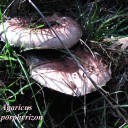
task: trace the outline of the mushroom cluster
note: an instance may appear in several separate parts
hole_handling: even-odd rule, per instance
[[[27,58],[26,58],[28,63],[31,68],[32,65],[32,69],[30,70],[30,74],[32,78],[43,86],[60,92],[63,93],[74,96],[81,96],[96,90],[96,89],[93,84],[83,71],[76,65],[74,61],[71,57],[66,54],[62,55],[52,56],[52,52],[50,56],[45,56],[45,53],[41,52],[45,49],[49,50],[47,49],[64,49],[63,43],[67,48],[71,48],[73,46],[78,42],[82,35],[82,31],[80,27],[76,21],[69,17],[64,17],[56,15],[52,16],[46,17],[47,19],[50,23],[54,22],[56,24],[52,25],[52,29],[50,28],[41,28],[31,27],[33,22],[32,21],[32,24],[30,19],[21,18],[13,18],[4,22],[3,25],[0,25],[1,40],[5,42],[6,42],[7,40],[10,45],[18,46],[28,50],[31,49],[36,49],[36,53],[34,52],[28,51]],[[110,78],[110,73],[108,67],[101,60],[96,57],[92,56],[92,54],[87,52],[79,47],[74,50],[74,55],[82,66],[84,67],[87,72],[88,76],[100,87],[104,86],[106,83]],[[38,49],[43,49],[41,50],[37,50]],[[60,41],[61,39],[62,43]],[[57,38],[59,37],[60,39]]]

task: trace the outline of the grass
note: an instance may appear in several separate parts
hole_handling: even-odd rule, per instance
[[[106,96],[108,100],[97,91],[93,93],[82,97],[76,98],[58,93],[54,91],[36,85],[34,81],[30,78],[28,69],[23,58],[21,53],[15,47],[9,46],[8,41],[3,48],[1,48],[0,61],[0,109],[1,107],[0,117],[9,115],[12,116],[17,116],[18,114],[21,116],[37,115],[42,116],[43,119],[32,122],[28,120],[24,121],[17,119],[13,121],[5,120],[0,124],[0,127],[16,127],[21,128],[26,126],[42,128],[43,127],[49,128],[53,127],[68,128],[72,127],[85,128],[83,127],[91,128],[95,127],[100,128],[118,128],[116,127],[124,128],[128,127],[127,121],[128,115],[127,116],[128,106],[128,95],[127,78],[128,74],[127,63],[127,49],[122,52],[118,50],[116,51],[103,50],[105,42],[102,42],[102,39],[113,36],[126,36],[128,27],[127,26],[127,9],[123,3],[119,5],[119,1],[112,4],[112,2],[105,3],[93,1],[93,2],[88,1],[84,2],[80,0],[72,1],[67,0],[65,1],[51,0],[53,1],[46,2],[38,1],[37,5],[40,10],[51,13],[55,12],[59,12],[66,15],[73,16],[80,24],[83,30],[83,35],[82,39],[86,41],[90,49],[96,52],[102,56],[106,62],[111,63],[112,71],[112,78],[103,89],[104,89],[110,93]],[[4,105],[9,106],[31,106],[33,110],[12,110],[8,112],[2,109]],[[23,3],[23,14],[27,9],[28,13],[30,10],[35,11],[30,6],[30,4]],[[8,4],[2,1],[2,5],[3,11],[10,2],[8,0]],[[0,13],[0,21],[3,22],[2,13]],[[97,43],[89,42],[92,40]],[[110,41],[107,45],[111,45]]]

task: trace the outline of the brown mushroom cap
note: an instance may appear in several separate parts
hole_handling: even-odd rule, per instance
[[[29,54],[28,59],[29,63],[34,65],[34,66],[30,72],[32,78],[45,87],[58,91],[62,93],[68,94],[74,96],[81,96],[88,93],[95,91],[96,89],[89,79],[87,77],[83,72],[83,71],[78,68],[78,67],[71,58],[68,57],[64,58],[53,58],[45,57],[41,58],[41,57],[35,55]],[[83,50],[78,50],[75,52],[75,56],[80,60],[80,62],[84,67],[88,74],[98,86],[102,87],[103,86],[107,83],[106,82],[110,80],[110,74],[107,65],[104,64],[100,59],[96,58],[95,59],[92,55],[88,53]]]
[[[56,36],[53,31],[49,28],[30,28],[30,24],[32,26],[33,23],[30,22],[32,22],[30,18],[25,18],[22,17],[18,18],[12,18],[11,20],[7,20],[3,25],[1,23],[0,27],[1,39],[1,41],[5,42],[7,38],[9,44],[25,48],[26,49],[39,49],[47,49],[56,48],[56,49],[60,48],[64,48],[60,41]],[[69,48],[71,47],[78,42],[82,35],[82,31],[80,27],[77,23],[76,21],[69,17],[64,17],[56,15],[54,15],[50,17],[45,17],[47,18],[49,22],[55,22],[56,24],[52,26],[53,29],[59,37],[64,44]],[[43,25],[44,24],[43,21],[39,24]],[[4,28],[3,30],[3,26],[4,24]],[[4,34],[4,30],[5,28],[5,32]],[[6,33],[6,38],[5,36]]]

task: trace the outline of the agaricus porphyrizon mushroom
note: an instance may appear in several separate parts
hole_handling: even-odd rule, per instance
[[[35,54],[30,54],[26,55],[29,57],[27,59],[29,63],[29,67],[33,65],[33,67],[30,71],[31,77],[39,83],[45,87],[47,87],[54,90],[59,91],[59,92],[74,96],[81,96],[88,93],[95,91],[96,89],[93,84],[84,73],[81,69],[79,69],[72,58],[68,57],[57,57],[53,58],[46,56],[48,57],[42,57],[37,53],[38,54],[33,53]],[[91,77],[96,84],[100,87],[104,86],[106,83],[106,82],[110,80],[111,73],[110,73],[108,68],[100,59],[96,58],[95,58],[89,53],[83,50],[81,50],[78,48],[76,52],[74,54],[85,69],[90,77]]]
[[[3,25],[1,22],[0,29],[1,36],[0,34],[1,40],[2,42],[8,41],[8,44],[17,46],[22,47],[28,50],[31,49],[50,49],[54,48],[56,49],[60,48],[64,48],[60,41],[53,31],[48,27],[47,28],[45,27],[38,28],[40,26],[44,24],[43,20],[33,20],[30,18],[21,17],[17,17],[15,18],[11,18],[11,19],[4,22]],[[80,27],[76,21],[69,17],[64,17],[54,14],[54,15],[46,17],[46,20],[47,18],[50,23],[54,22],[54,24],[52,27],[52,28],[56,33],[59,37],[65,46],[67,46],[67,48],[70,48],[78,42],[82,35],[82,31]],[[37,27],[37,29],[34,25],[34,24],[38,24]],[[3,27],[4,25],[4,29]]]
[[[27,50],[32,49],[49,49],[55,48],[56,49],[61,49],[65,47],[61,44],[63,43],[67,48],[70,48],[78,42],[82,35],[82,31],[80,27],[77,23],[76,21],[69,17],[61,17],[57,15],[54,15],[50,17],[47,17],[48,21],[52,22],[52,21],[56,23],[52,26],[52,28],[56,33],[58,35],[62,42],[60,42],[60,41],[53,31],[49,28],[32,28],[33,22],[28,18],[26,19],[22,17],[18,18],[13,18],[4,22],[4,23],[0,25],[1,40],[5,42],[6,40],[11,45],[22,47]],[[35,53],[34,55],[30,52],[28,55],[27,60],[30,67],[33,65],[35,66],[30,70],[31,77],[39,83],[44,86],[60,92],[74,96],[80,96],[91,92],[96,90],[96,89],[92,83],[87,77],[84,73],[75,63],[73,59],[69,57],[65,57],[61,56],[57,55],[57,58],[51,57],[53,58],[45,57],[39,57],[40,53],[41,54],[39,50],[38,50],[37,55]],[[100,59],[96,58],[95,58],[90,54],[84,51],[85,50],[80,50],[79,47],[78,48],[74,53],[77,58],[84,67],[88,74],[99,87],[104,86],[106,82],[110,79],[110,74],[107,66],[103,63],[102,63]]]

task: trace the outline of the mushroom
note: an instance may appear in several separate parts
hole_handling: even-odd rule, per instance
[[[31,28],[32,24],[30,24],[31,20],[31,19],[28,18],[26,19],[22,17],[18,18],[13,18],[3,23],[4,27],[4,30],[2,25],[0,25],[1,40],[5,42],[6,40],[11,45],[22,47],[27,50],[32,49],[60,49],[64,48],[63,44],[68,48],[70,48],[78,42],[82,35],[82,31],[76,21],[69,17],[61,17],[57,15],[53,15],[53,16],[47,18],[49,22],[54,22],[55,24],[51,27],[55,31],[58,36],[59,37],[56,36],[54,32],[49,28]],[[40,50],[38,50],[34,53],[28,50],[27,59],[30,68],[32,65],[32,69],[30,70],[30,74],[33,79],[45,87],[51,88],[52,89],[69,95],[76,96],[81,96],[96,90],[96,89],[92,83],[84,73],[74,62],[74,60],[68,56],[64,57],[62,57],[64,56],[59,54],[56,56],[51,56],[53,57],[48,56],[43,52],[42,54]],[[105,85],[107,81],[109,81],[111,73],[110,73],[108,68],[100,59],[96,58],[95,58],[89,53],[83,50],[78,47],[76,51],[74,51],[74,54],[81,64],[84,67],[88,74],[99,87],[101,87]],[[60,41],[57,37],[61,39],[62,43]],[[4,32],[5,29],[5,34]]]
[[[25,48],[26,50],[33,49],[50,49],[54,48],[56,49],[60,48],[64,48],[60,41],[53,31],[50,29],[52,28],[30,28],[36,23],[35,21],[30,19],[31,18],[18,17],[20,18],[17,17],[7,20],[7,21],[0,25],[1,41],[5,42],[7,40],[10,45],[13,45]],[[49,22],[53,22],[55,23],[52,27],[53,30],[54,30],[61,40],[63,44],[69,48],[70,48],[78,42],[82,35],[82,31],[80,27],[76,21],[69,17],[64,17],[54,14],[54,15],[46,17],[46,20],[47,18]],[[40,23],[42,25],[45,23],[41,20]],[[3,30],[3,26],[4,24],[4,28]],[[4,32],[5,29],[5,34]]]
[[[89,79],[84,73],[81,69],[78,68],[78,67],[71,58],[67,56],[63,58],[62,56],[58,57],[53,57],[45,56],[43,57],[38,54],[33,53],[26,55],[28,56],[27,58],[29,65],[34,67],[30,70],[31,77],[39,83],[45,87],[58,91],[62,93],[74,96],[80,96],[96,91],[96,89],[93,84]],[[89,53],[81,49],[77,48],[77,51],[74,52],[74,54],[80,62],[87,72],[88,74],[99,87],[101,87],[105,85],[107,81],[111,80],[110,79],[110,73],[108,68],[100,59],[96,58],[95,58]]]

